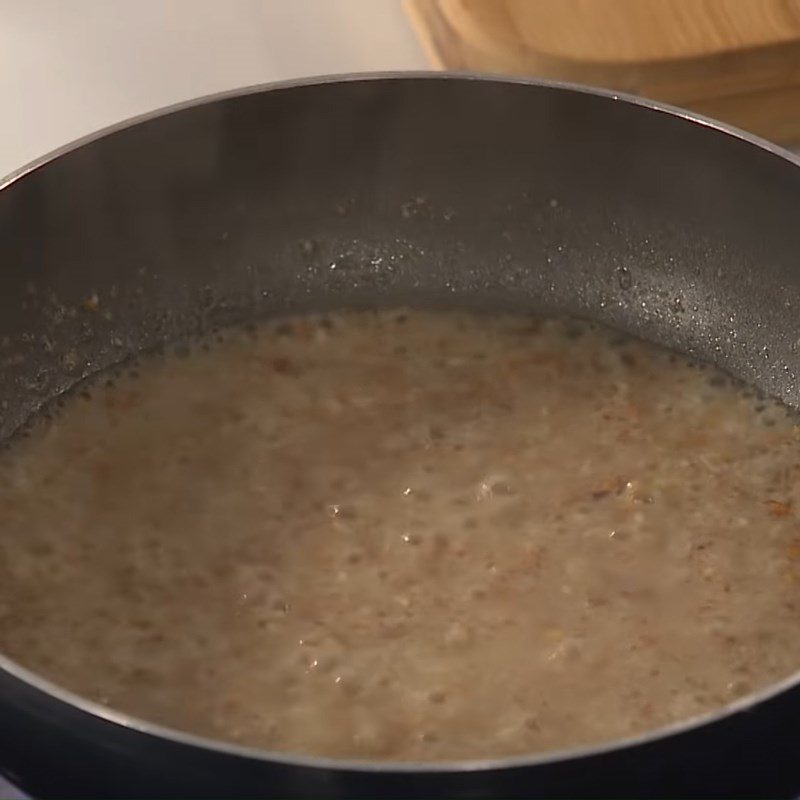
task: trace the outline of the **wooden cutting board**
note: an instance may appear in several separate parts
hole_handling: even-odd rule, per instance
[[[601,86],[654,98],[690,108],[782,142],[800,142],[800,0],[404,0],[407,12],[432,64],[438,68],[537,76]]]

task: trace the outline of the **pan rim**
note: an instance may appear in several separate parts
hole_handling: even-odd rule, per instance
[[[451,774],[552,766],[559,763],[573,762],[658,743],[681,734],[686,734],[728,719],[737,714],[749,712],[756,706],[800,686],[800,670],[780,681],[743,697],[716,710],[698,715],[634,735],[601,742],[520,755],[479,759],[460,759],[436,761],[400,761],[326,757],[240,745],[183,731],[110,708],[54,683],[0,653],[0,671],[76,711],[156,739],[258,762],[342,772],[358,772],[373,774]]]
[[[742,141],[789,162],[795,166],[800,166],[800,153],[795,153],[782,146],[732,125],[684,108],[628,93],[571,82],[488,73],[457,71],[410,70],[374,72],[329,74],[255,84],[200,96],[138,114],[89,133],[55,149],[23,165],[0,179],[1,192],[23,177],[57,159],[95,141],[131,127],[192,108],[245,96],[289,89],[352,83],[407,80],[473,82],[528,86],[594,96],[625,103],[686,120],[689,124],[696,124]]]

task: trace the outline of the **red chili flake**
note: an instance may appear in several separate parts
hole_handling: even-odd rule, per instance
[[[791,503],[771,499],[771,500],[766,501],[770,515],[776,517],[783,517],[789,515],[791,512]]]

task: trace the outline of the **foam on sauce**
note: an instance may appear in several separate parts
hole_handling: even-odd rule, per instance
[[[179,729],[265,748],[331,756],[418,760],[505,756],[613,739],[707,712],[792,673],[800,664],[800,481],[800,449],[795,421],[786,409],[664,350],[585,325],[529,318],[395,311],[292,319],[226,335],[213,345],[144,359],[138,367],[73,395],[53,419],[39,421],[0,456],[0,651],[57,683],[105,704]]]

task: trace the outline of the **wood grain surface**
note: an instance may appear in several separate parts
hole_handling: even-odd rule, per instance
[[[601,86],[642,95],[692,108],[780,141],[800,141],[800,0],[405,0],[405,8],[433,66],[441,68],[537,76]]]

